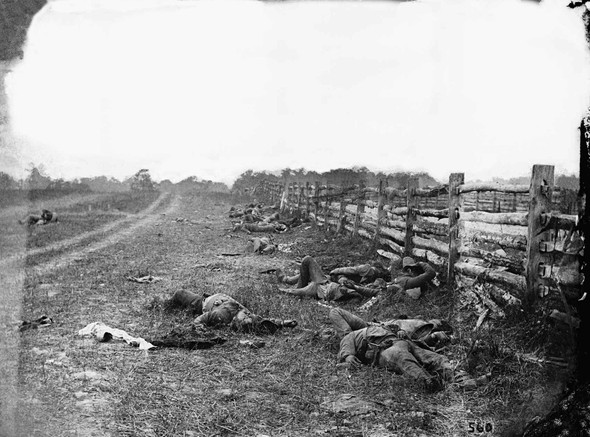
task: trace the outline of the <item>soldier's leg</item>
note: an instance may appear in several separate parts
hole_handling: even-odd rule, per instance
[[[452,382],[454,371],[449,361],[445,356],[419,347],[412,343],[409,344],[411,353],[416,357],[417,361],[423,365],[427,370],[440,376],[444,380]]]
[[[186,290],[179,290],[174,293],[171,299],[172,303],[176,305],[192,309],[195,313],[202,314],[202,297],[196,294]]]
[[[349,332],[365,328],[370,325],[359,317],[341,308],[334,308],[330,310],[329,317],[337,332],[342,336],[346,335]]]
[[[356,275],[361,276],[366,275],[369,270],[371,266],[367,264],[363,264],[355,266],[337,268],[329,272],[333,275],[337,275],[352,276]]]
[[[314,258],[310,256],[306,256],[302,261],[300,268],[300,274],[298,283],[296,288],[303,288],[311,282],[321,283],[326,282],[327,279],[325,274],[322,272],[321,268]]]
[[[287,288],[279,288],[280,291],[293,295],[301,297],[309,297],[318,298],[318,290],[319,284],[311,282],[304,287],[291,289]]]
[[[417,360],[410,350],[411,347],[409,342],[405,341],[397,341],[394,345],[382,351],[379,358],[379,365],[397,373],[407,375],[413,379],[428,384],[433,377],[427,373]]]

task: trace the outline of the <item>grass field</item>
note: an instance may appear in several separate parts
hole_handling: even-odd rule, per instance
[[[2,406],[0,436],[232,436],[433,436],[516,435],[529,419],[548,410],[561,387],[567,371],[518,359],[517,353],[536,352],[546,344],[549,327],[536,316],[510,315],[507,320],[484,323],[478,331],[473,331],[477,317],[468,306],[462,308],[458,293],[442,288],[414,301],[400,294],[392,296],[366,316],[380,320],[400,314],[451,319],[456,329],[456,339],[446,352],[454,364],[477,376],[492,373],[491,381],[477,391],[465,392],[453,385],[432,394],[400,376],[372,367],[345,369],[335,367],[339,340],[326,332],[329,309],[314,300],[303,300],[279,293],[275,276],[257,273],[264,268],[281,267],[295,273],[295,261],[311,254],[326,268],[363,263],[375,257],[366,242],[325,234],[308,224],[272,237],[276,243],[295,243],[290,252],[271,255],[221,256],[225,253],[242,252],[250,236],[233,232],[226,212],[238,200],[226,195],[189,196],[159,199],[145,212],[155,198],[129,199],[118,213],[130,214],[129,221],[53,251],[51,246],[97,229],[94,220],[83,220],[91,203],[93,213],[117,202],[88,198],[63,209],[73,219],[35,229],[26,238],[26,247],[37,252],[26,258],[10,258],[0,275],[6,291],[2,305],[3,325],[0,394]],[[176,290],[231,294],[257,314],[298,320],[299,327],[263,337],[221,329],[211,330],[228,341],[209,350],[158,349],[146,352],[118,342],[101,343],[77,335],[78,330],[95,320],[147,339],[157,338],[175,329],[189,329],[193,314],[169,306],[168,300]],[[333,412],[326,402],[348,393],[372,403],[370,410],[353,413]],[[54,324],[41,329],[18,332],[18,320],[31,320],[45,314],[53,318]],[[163,280],[147,285],[129,282],[127,275],[154,274]],[[242,346],[239,340],[261,339],[266,345],[258,350]],[[349,301],[341,306],[353,311],[363,302]],[[477,432],[477,424],[490,423],[494,430]],[[178,217],[191,218],[193,224],[174,220]]]

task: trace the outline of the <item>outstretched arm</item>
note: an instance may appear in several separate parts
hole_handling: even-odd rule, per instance
[[[419,262],[418,265],[423,269],[423,273],[415,277],[406,279],[404,286],[405,289],[409,289],[414,288],[421,287],[425,285],[430,281],[435,278],[436,272],[428,263],[424,262]]]

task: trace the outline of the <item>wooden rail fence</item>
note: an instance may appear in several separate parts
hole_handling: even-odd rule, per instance
[[[514,297],[530,303],[560,288],[573,298],[578,296],[582,279],[579,273],[579,257],[565,246],[572,242],[567,239],[577,221],[575,201],[572,207],[572,191],[554,188],[554,167],[546,165],[534,165],[529,185],[465,183],[463,173],[451,173],[448,183],[434,188],[418,188],[418,178],[410,178],[405,189],[388,188],[382,181],[377,188],[355,185],[350,187],[292,182],[285,184],[268,180],[262,183],[262,194],[272,203],[281,202],[282,210],[298,211],[309,216],[317,225],[339,233],[349,233],[373,241],[380,254],[395,262],[408,255],[427,260],[438,267],[446,275],[448,283],[454,284],[457,278],[475,278],[497,287],[496,291],[508,300]]]

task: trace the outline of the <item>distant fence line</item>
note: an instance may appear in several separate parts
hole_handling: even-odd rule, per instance
[[[281,202],[281,208],[306,213],[317,225],[343,233],[350,233],[370,240],[380,249],[378,253],[395,261],[408,255],[427,260],[443,269],[450,285],[458,278],[480,279],[495,286],[495,290],[505,299],[515,297],[531,302],[560,288],[571,298],[578,296],[582,279],[579,270],[579,258],[564,246],[571,241],[565,238],[577,222],[577,197],[574,191],[554,187],[554,166],[534,165],[530,185],[511,185],[492,183],[464,183],[464,173],[451,173],[448,183],[434,188],[418,188],[418,178],[410,178],[405,189],[388,188],[382,181],[377,188],[358,185],[349,187],[293,182],[284,184],[266,179],[258,189],[271,203]]]

